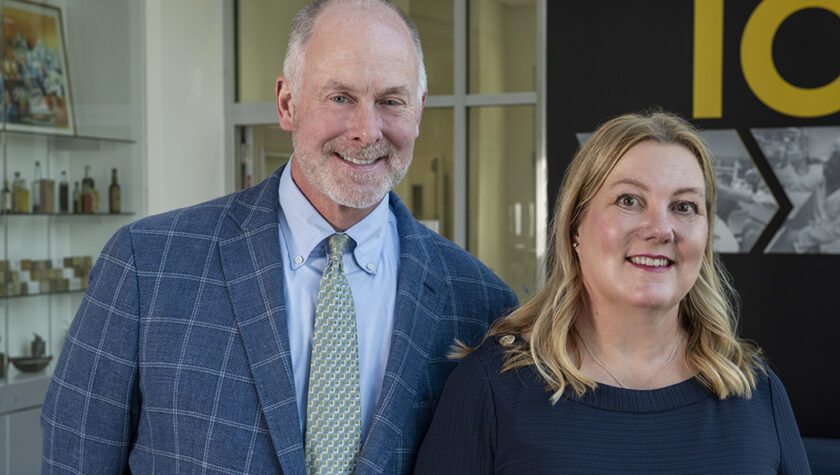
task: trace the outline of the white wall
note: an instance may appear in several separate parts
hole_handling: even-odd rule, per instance
[[[224,127],[222,0],[146,0],[146,22],[147,167],[147,208],[149,215],[201,202],[225,194]]]

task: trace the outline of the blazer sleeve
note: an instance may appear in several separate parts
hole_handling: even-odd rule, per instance
[[[781,462],[779,470],[779,474],[810,474],[811,470],[797,424],[787,394],[781,381],[773,372],[769,371],[769,379],[771,392],[773,412],[781,453]]]
[[[497,431],[493,393],[487,371],[475,352],[463,360],[448,378],[428,432],[420,448],[414,474],[485,474],[492,473]]]
[[[127,460],[139,410],[137,353],[139,312],[136,270],[129,227],[123,227],[110,239],[90,273],[89,284],[70,329],[47,392],[41,415],[43,442],[42,473],[121,473],[127,471]]]

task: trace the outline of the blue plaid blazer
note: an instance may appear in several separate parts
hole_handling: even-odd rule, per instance
[[[283,280],[278,234],[278,171],[258,186],[199,205],[143,219],[120,229],[107,243],[90,276],[90,283],[71,327],[41,411],[44,473],[192,473],[305,473],[303,440],[298,417],[287,330]],[[393,192],[388,199],[398,221],[401,250],[393,335],[381,396],[361,452],[356,473],[408,473],[446,379],[455,364],[444,357],[454,338],[476,344],[492,321],[516,305],[516,295],[488,269],[461,249],[417,223]]]

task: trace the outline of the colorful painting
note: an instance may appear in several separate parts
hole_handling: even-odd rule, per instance
[[[9,130],[71,135],[75,133],[68,71],[62,29],[61,11],[57,7],[17,0],[6,0],[3,7],[2,70],[0,77],[0,109],[3,115],[4,127]]]

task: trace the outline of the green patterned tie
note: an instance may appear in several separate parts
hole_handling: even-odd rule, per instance
[[[354,470],[361,443],[361,417],[357,335],[354,305],[350,287],[343,270],[342,258],[351,238],[345,234],[334,234],[329,238],[330,258],[321,280],[315,319],[310,367],[305,444],[305,451],[307,471],[310,475],[323,474],[349,474]]]

